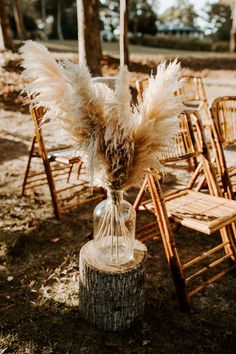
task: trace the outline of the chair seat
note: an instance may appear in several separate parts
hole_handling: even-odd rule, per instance
[[[168,216],[178,223],[209,235],[223,227],[226,226],[236,220],[236,205],[235,201],[226,199],[188,190],[178,192],[171,196],[166,197],[166,205]],[[151,201],[147,201],[142,204],[144,208],[154,213],[154,207]]]
[[[53,149],[48,151],[48,157],[51,161],[54,160],[60,162],[66,163],[70,163],[75,162],[80,160],[78,153],[77,153],[73,147],[63,147],[65,148],[61,148]]]
[[[80,161],[79,155],[78,154],[73,147],[69,146],[60,146],[62,147],[52,148],[47,150],[47,157],[49,160],[50,161],[54,161],[61,162],[67,164],[76,162]],[[34,153],[34,156],[40,156],[39,152],[37,149]]]
[[[185,100],[183,103],[187,110],[189,107],[189,109],[193,109],[198,110],[202,108],[202,101],[200,100],[192,99],[188,99],[190,100]]]

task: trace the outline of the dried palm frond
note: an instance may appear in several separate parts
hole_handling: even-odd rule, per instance
[[[129,74],[126,68],[121,69],[116,81],[115,89],[111,90],[107,85],[94,82],[86,66],[67,62],[62,65],[58,64],[46,49],[41,45],[31,42],[26,42],[21,50],[24,57],[23,65],[25,69],[23,76],[32,80],[26,88],[30,95],[34,95],[36,104],[47,107],[47,114],[53,118],[58,117],[65,129],[73,139],[76,148],[89,169],[91,178],[98,185],[114,189],[126,189],[140,183],[148,169],[160,168],[160,163],[157,156],[171,141],[171,137],[177,132],[178,126],[177,115],[182,111],[181,98],[174,95],[178,88],[178,80],[180,73],[180,65],[176,60],[168,65],[164,62],[158,66],[156,76],[150,76],[149,84],[144,94],[144,100],[140,107],[132,109],[130,105],[131,96],[129,89]]]

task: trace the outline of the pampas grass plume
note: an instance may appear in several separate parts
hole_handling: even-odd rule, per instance
[[[73,143],[87,166],[91,177],[92,183],[112,189],[126,189],[130,187],[139,185],[149,169],[161,168],[157,155],[170,144],[173,136],[178,131],[178,115],[182,109],[182,97],[174,96],[179,87],[178,80],[180,74],[180,65],[176,60],[168,64],[164,62],[158,66],[156,76],[150,75],[148,86],[144,93],[143,103],[137,109],[130,106],[131,97],[129,89],[129,74],[126,67],[122,68],[117,76],[115,89],[111,90],[107,85],[94,82],[86,66],[67,62],[62,65],[58,64],[54,58],[43,45],[28,40],[20,50],[23,57],[24,76],[29,82],[25,89],[32,98],[35,105],[45,107],[47,111],[46,115],[60,122],[71,138]]]

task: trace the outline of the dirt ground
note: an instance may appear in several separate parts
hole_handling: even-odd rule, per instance
[[[230,273],[205,289],[192,299],[192,306],[190,315],[179,311],[173,284],[160,239],[152,240],[146,243],[149,253],[147,265],[146,286],[146,307],[143,319],[132,328],[120,333],[107,333],[96,329],[84,322],[79,313],[79,291],[78,286],[79,254],[81,246],[92,237],[92,213],[96,203],[91,203],[66,213],[60,223],[53,215],[48,188],[33,191],[21,197],[21,190],[33,129],[27,106],[22,106],[22,99],[18,96],[23,84],[19,76],[18,57],[8,63],[0,79],[0,226],[0,290],[1,296],[0,319],[0,353],[29,354],[76,354],[80,353],[93,354],[114,353],[118,354],[165,353],[173,353],[232,354],[236,352],[236,284],[235,273]],[[186,74],[192,72],[202,75],[208,98],[210,102],[217,96],[228,95],[236,95],[236,56],[206,59],[185,57],[181,60]],[[215,243],[218,235],[211,237],[179,228],[176,232],[181,255],[189,259],[199,251]],[[133,86],[135,79],[143,77],[152,70],[163,57],[154,57],[150,60],[141,58],[137,55],[132,57],[131,70]],[[102,59],[104,75],[115,75],[119,64],[117,59],[107,56]],[[137,221],[141,224],[146,220],[147,216],[139,213]],[[127,199],[132,201],[138,191],[128,192]]]

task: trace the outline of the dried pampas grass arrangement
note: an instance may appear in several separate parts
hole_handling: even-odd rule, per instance
[[[43,45],[28,40],[19,50],[23,56],[24,77],[29,83],[25,89],[33,99],[34,105],[46,107],[46,117],[59,122],[72,138],[76,149],[87,166],[90,174],[92,183],[110,189],[120,190],[139,185],[149,169],[160,168],[160,163],[157,157],[159,153],[169,145],[173,136],[178,131],[178,115],[182,110],[182,98],[174,95],[179,87],[178,79],[180,75],[180,65],[176,60],[169,64],[161,63],[157,69],[157,74],[150,77],[148,85],[144,93],[143,103],[138,107],[132,108],[130,104],[131,98],[129,87],[129,74],[126,67],[120,69],[116,82],[115,89],[111,90],[107,85],[94,82],[86,66],[67,62],[59,65]]]

